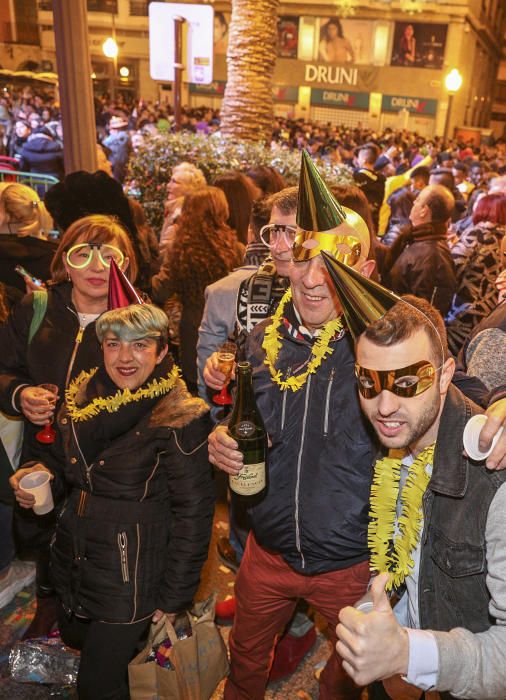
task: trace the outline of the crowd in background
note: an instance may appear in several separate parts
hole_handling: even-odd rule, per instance
[[[468,167],[476,161],[482,163],[483,177],[487,179],[506,172],[506,141],[501,138],[478,145],[456,139],[443,144],[441,137],[427,138],[406,129],[385,128],[381,133],[362,126],[350,127],[332,125],[301,118],[276,117],[273,124],[271,149],[308,149],[312,156],[353,168],[356,163],[356,149],[366,143],[373,142],[380,148],[376,170],[386,176],[402,173],[422,160],[424,156],[431,155],[442,165],[450,165],[452,160],[462,161]],[[4,88],[0,101],[0,155],[16,158],[22,170],[51,174],[61,178],[63,174],[63,137],[60,111],[52,90],[27,87],[18,91]],[[108,168],[110,163],[116,179],[123,180],[129,156],[146,137],[174,131],[174,116],[170,105],[145,100],[127,101],[122,94],[112,100],[107,93],[94,99],[100,167]],[[182,111],[181,130],[208,136],[220,133],[220,110],[202,106],[197,108],[184,107]]]

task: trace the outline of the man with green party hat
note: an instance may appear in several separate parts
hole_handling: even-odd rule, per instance
[[[371,274],[375,262],[368,259],[370,244],[369,230],[361,218],[337,204],[308,155],[303,153],[293,257],[288,270],[291,285],[273,316],[255,327],[247,340],[245,352],[253,367],[255,397],[272,444],[268,456],[268,488],[250,511],[252,527],[235,584],[237,607],[230,639],[231,671],[223,696],[227,699],[263,699],[275,642],[293,613],[298,599],[303,597],[325,617],[330,635],[334,640],[339,610],[364,595],[369,579],[368,553],[366,533],[371,467],[376,446],[360,410],[354,379],[353,341],[342,320],[340,306],[320,251],[325,250],[363,273]],[[340,657],[333,652],[320,677],[320,696],[323,700],[359,698],[360,690],[343,670]],[[229,474],[237,474],[242,466],[242,455],[222,424],[209,437],[210,461]]]
[[[383,446],[394,451],[375,462],[368,531],[372,573],[379,574],[373,581],[369,598],[340,611],[337,650],[344,660],[344,667],[360,685],[383,679],[383,689],[371,688],[370,696],[398,700],[436,690],[471,698],[504,698],[506,694],[506,673],[503,661],[506,650],[506,528],[506,472],[486,470],[485,460],[474,464],[462,452],[464,426],[468,418],[481,410],[451,384],[455,363],[448,350],[443,319],[425,300],[412,297],[400,298],[322,252],[356,343],[356,375],[361,406]],[[386,592],[394,591],[399,600],[393,611]]]

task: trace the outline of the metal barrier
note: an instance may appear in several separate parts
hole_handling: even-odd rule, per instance
[[[37,191],[41,199],[50,187],[59,182],[58,178],[50,175],[19,171],[6,168],[0,168],[0,182],[18,182],[28,186]]]

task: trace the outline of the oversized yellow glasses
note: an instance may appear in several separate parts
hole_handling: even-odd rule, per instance
[[[81,269],[85,268],[90,264],[94,254],[98,255],[98,257],[103,266],[109,268],[113,259],[120,268],[123,264],[126,257],[121,250],[113,245],[105,243],[81,243],[73,246],[67,251],[67,262],[69,266],[75,269]]]

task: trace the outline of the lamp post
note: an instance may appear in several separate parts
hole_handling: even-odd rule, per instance
[[[446,144],[447,140],[451,113],[454,97],[462,85],[463,79],[457,68],[453,68],[445,77],[445,86],[448,93],[448,103],[443,138],[443,143]]]
[[[115,100],[115,80],[117,73],[117,60],[119,51],[117,41],[116,43],[115,28],[115,24],[114,13],[112,16],[112,36],[107,38],[102,45],[103,52],[106,57],[112,59],[112,64],[110,64],[110,94],[111,100]]]

